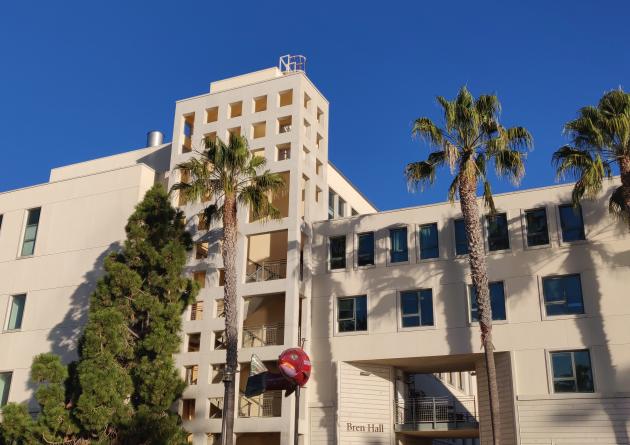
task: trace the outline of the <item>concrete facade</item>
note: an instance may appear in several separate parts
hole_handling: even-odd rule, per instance
[[[329,103],[303,72],[272,68],[211,83],[209,93],[176,102],[172,143],[53,169],[48,183],[0,194],[0,322],[0,372],[11,376],[7,400],[34,404],[28,374],[33,355],[50,350],[69,360],[76,358],[76,343],[85,319],[88,297],[102,271],[102,258],[124,240],[124,226],[136,203],[156,181],[170,186],[181,179],[175,166],[196,154],[205,136],[227,139],[231,131],[246,135],[253,153],[267,158],[269,170],[283,174],[289,186],[285,195],[271,197],[283,213],[283,219],[262,223],[251,219],[246,208],[239,210],[238,278],[241,370],[236,384],[243,389],[252,353],[271,366],[283,349],[302,344],[313,360],[313,376],[303,392],[299,430],[302,444],[488,444],[487,386],[477,324],[472,319],[468,265],[465,255],[456,255],[455,220],[461,217],[458,205],[446,203],[380,212],[328,161]],[[503,444],[630,444],[630,314],[626,303],[630,278],[630,232],[607,215],[607,200],[617,179],[596,199],[581,206],[585,239],[568,242],[563,237],[559,206],[570,203],[571,184],[497,195],[496,206],[507,222],[507,248],[493,251],[494,238],[486,233],[490,282],[502,282],[505,319],[495,321],[494,335],[501,400]],[[202,227],[198,215],[204,205],[183,202],[174,194],[172,202],[183,210],[196,244],[185,271],[203,285],[196,304],[184,316],[181,351],[175,360],[188,384],[179,406],[192,444],[213,444],[221,427],[220,410],[223,394],[220,371],[226,355],[221,342],[223,290],[220,227]],[[236,444],[290,444],[293,436],[294,397],[270,394],[253,399],[237,398]],[[593,389],[559,393],[554,389],[553,353],[585,350],[589,353],[592,374]],[[545,297],[547,278],[567,275],[578,277],[582,306],[573,314],[549,315],[549,299]],[[443,402],[450,411],[467,402],[466,412],[444,423],[410,420],[408,406],[421,407]],[[548,242],[531,248],[526,210],[544,208]],[[41,208],[33,254],[21,256],[29,209]],[[437,228],[437,256],[423,259],[420,230],[431,223]],[[14,297],[26,294],[20,328],[10,329]],[[363,265],[363,245],[365,239],[373,239],[372,264]],[[403,302],[409,295],[418,297],[418,313],[410,315]],[[349,298],[366,296],[352,303],[353,318],[347,319]]]

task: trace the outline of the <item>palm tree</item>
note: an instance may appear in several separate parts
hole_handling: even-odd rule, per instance
[[[189,160],[176,166],[190,181],[173,184],[172,190],[177,190],[186,201],[210,202],[204,210],[205,219],[208,224],[221,220],[223,228],[223,241],[222,254],[225,273],[224,296],[226,355],[226,363],[223,380],[225,385],[223,415],[222,442],[227,445],[233,444],[233,429],[235,406],[235,386],[234,375],[238,367],[237,284],[236,269],[238,209],[243,206],[249,209],[255,219],[280,218],[280,211],[270,202],[269,195],[283,191],[285,184],[281,176],[268,170],[260,172],[266,163],[265,157],[251,155],[247,141],[243,136],[231,135],[228,145],[218,138],[214,141],[209,138],[205,139],[205,149]]]
[[[455,176],[448,191],[448,198],[452,203],[458,194],[468,242],[468,256],[473,286],[476,290],[479,323],[487,371],[491,422],[494,445],[500,443],[499,401],[492,338],[492,316],[488,285],[487,268],[477,197],[477,186],[482,183],[485,204],[493,214],[495,209],[490,184],[487,178],[487,164],[492,163],[498,176],[505,176],[517,184],[524,174],[524,150],[532,147],[532,137],[524,127],[505,128],[497,121],[501,103],[495,95],[482,95],[475,100],[466,87],[462,87],[454,100],[450,101],[441,96],[436,98],[444,113],[444,126],[440,127],[427,117],[416,118],[413,128],[413,134],[426,140],[433,149],[425,161],[413,162],[406,165],[405,174],[410,188],[421,190],[435,181],[437,168],[447,165]]]
[[[580,109],[577,118],[565,124],[564,131],[570,138],[571,144],[559,148],[552,156],[559,178],[568,174],[577,179],[573,191],[573,201],[576,206],[582,198],[593,199],[601,191],[604,178],[612,178],[614,164],[618,165],[621,176],[621,185],[612,194],[609,201],[609,212],[630,224],[630,93],[625,93],[621,88],[604,94],[596,107],[588,106]]]

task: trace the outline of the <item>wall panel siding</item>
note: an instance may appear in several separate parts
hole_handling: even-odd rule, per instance
[[[356,444],[375,445],[388,445],[393,444],[392,417],[394,390],[393,371],[392,367],[341,362],[339,366],[339,407],[338,430],[339,444],[348,445]]]
[[[331,445],[335,443],[336,433],[335,410],[335,406],[329,406],[325,407],[310,407],[310,445]]]
[[[580,444],[630,444],[630,397],[598,397],[588,396],[583,398],[570,397],[564,398],[529,398],[517,402],[520,436],[522,445],[547,444],[559,445]]]

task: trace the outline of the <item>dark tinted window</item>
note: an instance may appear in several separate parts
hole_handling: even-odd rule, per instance
[[[374,232],[366,232],[358,235],[358,243],[357,262],[358,266],[374,265]]]
[[[488,247],[490,251],[505,250],[510,248],[509,238],[507,217],[505,213],[498,214],[487,216]]]
[[[543,289],[545,309],[548,316],[572,314],[583,314],[584,310],[582,293],[580,275],[568,275],[543,278]]]
[[[436,223],[421,225],[419,232],[420,258],[423,259],[438,258],[439,256],[438,232]]]
[[[549,244],[549,237],[546,211],[543,207],[539,209],[528,210],[525,212],[527,236],[527,245],[531,247],[541,245],[545,245]]]
[[[489,283],[492,317],[493,320],[506,320],[504,285],[502,281]],[[470,297],[471,321],[475,322],[479,321],[478,315],[477,294],[475,286],[470,286]]]
[[[434,324],[433,317],[432,289],[422,289],[424,290],[405,291],[400,293],[401,305],[401,321],[402,327],[432,326]]]
[[[390,229],[390,261],[393,263],[400,262],[404,262],[408,260],[407,232],[407,227],[400,227],[402,228]]]
[[[585,240],[585,235],[582,215],[581,206],[575,207],[571,205],[561,205],[559,207],[562,235],[562,241],[567,242],[581,240]]]
[[[330,269],[344,269],[346,266],[346,238],[347,237],[343,236],[330,237]]]
[[[567,351],[551,352],[551,357],[554,392],[593,392],[594,388],[590,354],[588,350],[578,350],[576,351]]]
[[[358,297],[338,298],[338,328],[339,332],[363,331],[367,330],[367,296],[356,296]]]
[[[465,224],[463,219],[458,219],[454,221],[455,233],[455,243],[456,255],[464,255],[468,254],[468,242],[465,228]]]

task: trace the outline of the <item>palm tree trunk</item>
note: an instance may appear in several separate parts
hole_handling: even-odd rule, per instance
[[[224,395],[222,441],[223,445],[233,445],[233,431],[235,412],[235,374],[238,364],[238,317],[237,312],[238,308],[236,268],[237,242],[237,204],[235,198],[231,196],[226,196],[224,204],[223,217],[223,248],[222,255],[225,272],[224,295],[225,329],[226,353],[226,363],[224,380],[225,388]]]
[[[498,445],[500,441],[500,415],[497,380],[492,339],[492,316],[487,271],[487,266],[476,194],[476,178],[469,178],[462,172],[459,183],[460,204],[464,220],[468,243],[469,251],[468,255],[473,285],[476,290],[479,323],[481,331],[481,338],[485,354],[485,361],[489,396],[490,420],[492,428],[493,444]]]
[[[626,215],[630,215],[630,156],[624,156],[619,159],[620,172],[622,185],[621,186],[621,191],[625,205],[625,209]],[[630,218],[628,221],[630,227]]]

